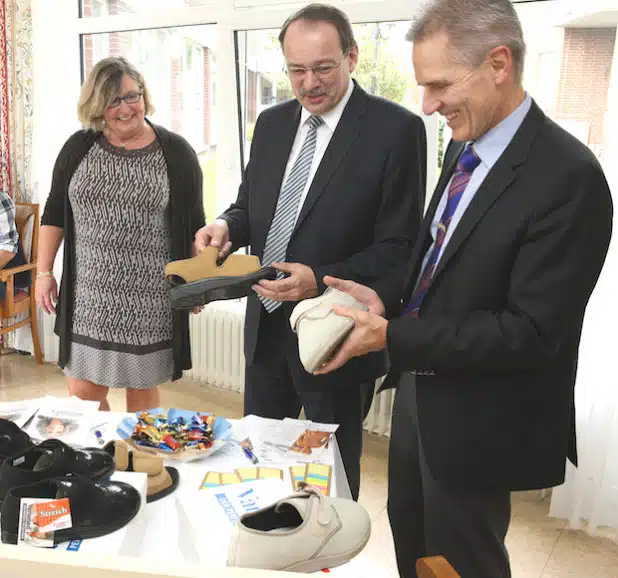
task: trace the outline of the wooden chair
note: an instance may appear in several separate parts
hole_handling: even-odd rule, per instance
[[[441,556],[434,556],[432,557],[424,557],[417,560],[416,567],[417,574],[419,578],[460,578],[460,576],[453,568],[445,558]]]
[[[15,210],[15,220],[20,242],[28,263],[24,265],[15,267],[0,269],[0,282],[6,283],[6,296],[4,301],[0,301],[0,337],[30,323],[36,364],[43,364],[42,356],[40,347],[34,286],[36,281],[38,237],[39,233],[39,204],[16,203]],[[22,290],[14,291],[14,275],[23,271],[31,271],[32,283],[29,293]],[[33,221],[32,238],[30,253],[25,250],[24,242],[27,222],[31,217]],[[15,316],[23,313],[28,313],[28,317],[21,321],[11,323]],[[5,327],[3,323],[7,321],[9,324]]]

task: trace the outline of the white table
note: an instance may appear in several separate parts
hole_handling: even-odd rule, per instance
[[[210,540],[209,535],[217,535],[217,528],[208,527],[207,523],[199,529],[200,521],[204,524],[209,518],[208,510],[204,511],[204,495],[215,490],[200,490],[201,483],[207,471],[231,471],[237,468],[253,466],[245,456],[231,456],[224,448],[210,457],[191,462],[181,462],[177,460],[166,460],[166,465],[171,465],[179,469],[180,479],[179,487],[172,495],[144,506],[142,520],[138,528],[132,528],[131,551],[121,553],[131,558],[111,556],[98,568],[119,569],[138,568],[142,567],[152,575],[165,568],[165,576],[195,576],[196,565],[201,569],[200,575],[207,566],[210,576],[244,575],[241,571],[225,568],[227,545],[224,538],[215,546],[216,540]],[[0,569],[11,561],[11,568],[22,568],[30,559],[40,563],[48,560],[52,569],[55,559],[69,566],[63,572],[70,572],[70,568],[79,561],[84,565],[84,557],[81,552],[62,552],[4,546],[0,546]],[[333,479],[331,483],[331,495],[340,497],[351,498],[350,492],[339,450],[335,439],[334,452]],[[108,423],[100,428],[106,442],[118,438],[115,425],[128,414],[113,412],[99,412],[93,424]],[[362,574],[352,563],[331,570],[331,574],[359,578]],[[26,574],[10,574],[0,571],[3,578],[30,578],[34,577],[31,567]],[[85,440],[85,445],[96,446],[96,437],[92,433],[92,440]],[[87,560],[89,565],[98,559],[98,555],[89,554]],[[246,574],[252,576],[273,574],[253,571]],[[257,465],[277,467],[276,464],[261,463]],[[291,493],[291,489],[281,496]],[[55,570],[49,575],[57,575]],[[173,571],[179,574],[168,574]]]

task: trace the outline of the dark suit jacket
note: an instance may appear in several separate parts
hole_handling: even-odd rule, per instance
[[[584,311],[603,264],[611,236],[612,204],[607,182],[593,153],[546,117],[535,103],[507,149],[490,171],[461,220],[443,254],[432,283],[422,303],[419,318],[393,318],[389,323],[387,339],[394,383],[396,371],[417,372],[417,409],[420,437],[429,468],[437,480],[463,488],[515,490],[550,487],[563,482],[566,455],[576,464],[574,392],[578,348]],[[431,242],[429,230],[439,199],[455,168],[464,144],[452,142],[447,151],[443,172],[425,218],[413,257],[403,272],[375,285],[391,316],[396,316],[412,293],[425,254]]]
[[[309,265],[315,273],[319,293],[324,292],[323,276],[329,275],[371,283],[407,261],[417,235],[422,213],[426,180],[426,137],[422,120],[396,104],[369,95],[356,85],[314,177],[288,246],[286,261]],[[252,143],[250,158],[236,202],[221,216],[228,222],[233,249],[250,245],[252,253],[262,258],[267,234],[272,221],[285,170],[300,120],[301,106],[297,101],[290,101],[265,110],[257,120]],[[340,383],[344,380],[367,381],[385,373],[385,355],[374,354],[357,360],[332,376],[315,378],[314,384]],[[252,364],[263,307],[253,294],[248,300],[245,327],[245,354],[247,364]],[[283,304],[286,320],[296,303],[290,302]]]

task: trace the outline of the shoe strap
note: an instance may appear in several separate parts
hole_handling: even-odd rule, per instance
[[[317,519],[320,524],[326,526],[331,522],[332,514],[332,507],[326,501],[325,497],[319,489],[312,485],[303,481],[298,484],[299,491],[292,496],[302,498],[309,499],[313,496],[317,498],[318,504],[318,514]]]

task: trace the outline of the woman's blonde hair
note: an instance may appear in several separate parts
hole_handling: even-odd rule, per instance
[[[136,82],[143,94],[145,114],[149,115],[153,113],[154,109],[150,95],[142,75],[130,62],[123,57],[114,56],[102,59],[92,69],[82,87],[78,104],[78,118],[85,129],[103,130],[104,124],[103,114],[115,98],[119,96],[123,76],[128,75]]]

